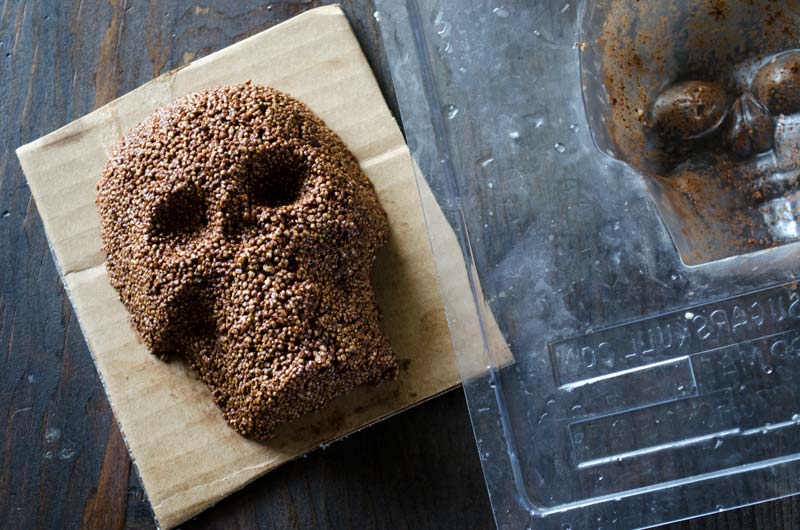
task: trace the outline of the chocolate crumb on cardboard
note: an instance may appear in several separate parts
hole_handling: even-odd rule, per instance
[[[109,277],[131,315],[134,326],[152,353],[166,360],[173,354],[182,355],[210,388],[228,423],[243,435],[256,439],[268,439],[275,427],[317,409],[335,397],[364,384],[376,384],[396,377],[398,367],[387,338],[379,329],[379,311],[368,279],[378,250],[388,240],[388,222],[372,186],[345,145],[327,126],[300,102],[276,90],[248,83],[215,88],[181,98],[155,112],[126,135],[110,158],[98,185],[98,202]]]

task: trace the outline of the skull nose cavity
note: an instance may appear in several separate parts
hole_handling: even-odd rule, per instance
[[[185,238],[201,231],[207,224],[205,206],[201,191],[196,186],[182,186],[172,191],[156,204],[154,213],[151,218],[150,235],[169,239],[180,238]]]
[[[737,99],[731,109],[728,119],[726,134],[726,143],[733,154],[741,158],[745,158],[749,156],[766,152],[773,148],[775,127],[773,120],[767,108],[750,94],[746,93]]]
[[[249,163],[246,177],[249,182],[251,203],[256,207],[275,208],[292,204],[299,199],[305,181],[308,168],[306,160],[289,149],[271,149],[254,154]]]
[[[160,321],[155,328],[152,340],[151,348],[153,353],[166,360],[176,354],[191,360],[198,355],[211,355],[216,339],[216,334],[217,327],[212,304],[203,285],[198,283],[182,285],[177,295],[164,304]]]

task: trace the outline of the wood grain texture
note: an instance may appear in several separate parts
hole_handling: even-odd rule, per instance
[[[5,361],[0,376],[0,528],[78,529],[154,529],[151,512],[55,269],[40,222],[13,149],[51,131],[164,72],[249,36],[300,12],[327,2],[292,0],[277,2],[225,0],[198,4],[180,0],[165,2],[134,0],[43,0],[34,2],[5,0],[0,8],[0,142],[0,353]],[[181,527],[187,529],[385,528],[390,529],[489,529],[493,522],[462,393],[455,391],[288,465],[263,478]],[[800,527],[800,500],[790,499],[665,527],[671,530],[790,529]],[[370,0],[350,0],[343,5],[393,111],[396,106]]]

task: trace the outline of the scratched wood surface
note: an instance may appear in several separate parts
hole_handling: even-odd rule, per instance
[[[56,272],[38,216],[13,150],[167,71],[326,2],[296,0],[276,2],[231,0],[197,4],[182,0],[163,2],[138,0],[5,0],[0,9],[0,222],[0,353],[4,360],[0,374],[0,529],[153,529],[150,510]],[[263,478],[181,527],[186,529],[285,528],[490,529],[493,522],[462,393],[455,391],[284,467]],[[800,501],[786,500],[669,526],[669,530],[790,529],[800,527]],[[344,1],[344,6],[392,109],[396,109],[370,0]]]

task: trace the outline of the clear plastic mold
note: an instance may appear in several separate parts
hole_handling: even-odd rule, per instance
[[[481,360],[457,351],[475,434],[498,527],[543,530],[643,528],[800,492],[800,248],[797,244],[796,141],[791,88],[800,3],[759,0],[676,2],[619,0],[577,1],[380,0],[377,11],[407,138],[417,163],[421,188],[429,188],[457,235],[471,281],[475,318],[484,323],[497,321],[505,344],[487,340]],[[436,261],[452,263],[452,257],[430,232]],[[450,310],[451,328],[456,339],[465,320]],[[456,297],[444,287],[445,302],[453,309]],[[513,362],[506,361],[500,348],[511,350]]]

